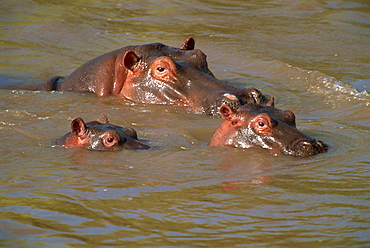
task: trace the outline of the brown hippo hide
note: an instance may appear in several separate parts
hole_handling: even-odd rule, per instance
[[[136,46],[128,46],[103,55],[94,59],[79,67],[68,77],[63,81],[62,77],[53,77],[39,87],[38,90],[85,91],[93,92],[99,96],[118,95],[137,103],[163,104],[182,106],[191,108],[195,112],[211,114],[217,114],[220,101],[224,94],[231,94],[237,97],[241,104],[250,103],[264,104],[266,99],[257,89],[251,88],[242,89],[236,88],[225,82],[216,79],[208,67],[205,53],[200,50],[194,48],[195,42],[193,38],[189,37],[180,48],[171,47],[160,43],[156,43]]]

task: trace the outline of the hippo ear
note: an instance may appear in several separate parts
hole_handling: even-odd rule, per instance
[[[86,125],[82,118],[78,117],[76,117],[76,118],[72,120],[71,125],[71,132],[75,135],[79,137],[85,136],[86,130]]]
[[[132,70],[135,65],[137,64],[140,59],[135,53],[134,51],[130,50],[124,54],[123,63],[126,69],[127,68],[128,70]]]
[[[283,113],[285,120],[285,122],[291,126],[296,127],[296,120],[295,115],[292,111],[288,110],[285,110],[281,112]]]
[[[103,113],[104,114],[101,114],[99,118],[99,122],[104,124],[108,124],[109,122],[107,115]]]
[[[270,101],[266,104],[268,106],[275,107],[274,97],[271,97]]]
[[[188,37],[184,42],[180,48],[182,50],[193,50],[195,46],[195,41],[192,37]]]
[[[128,127],[130,128],[124,128],[124,132],[132,138],[137,140],[138,139],[136,130],[132,128]]]
[[[220,107],[219,112],[221,116],[223,119],[231,121],[234,120],[236,115],[235,114],[232,109],[231,109],[229,105],[226,104],[222,104]]]

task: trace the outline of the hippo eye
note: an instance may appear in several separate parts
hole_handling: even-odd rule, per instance
[[[157,70],[158,72],[162,72],[165,71],[165,68],[161,67],[158,67]]]
[[[271,124],[273,120],[272,119],[272,118],[265,113],[262,113],[256,117],[257,118],[252,121],[254,131],[260,135],[266,136],[271,134],[273,131],[273,127]]]
[[[120,139],[118,135],[114,133],[110,132],[109,132],[105,134],[103,138],[103,143],[106,147],[110,148],[113,147],[118,144]]]

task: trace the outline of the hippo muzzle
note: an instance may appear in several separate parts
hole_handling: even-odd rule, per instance
[[[290,155],[302,157],[306,157],[314,155],[321,153],[326,152],[328,148],[328,146],[322,142],[323,141],[312,139],[302,138],[293,142],[287,149],[283,149],[283,153],[287,155]]]

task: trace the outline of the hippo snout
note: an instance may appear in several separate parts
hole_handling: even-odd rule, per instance
[[[267,100],[265,96],[258,90],[254,88],[247,88],[244,93],[240,97],[244,102],[245,103],[251,103],[262,104],[266,103]]]
[[[328,148],[328,146],[324,143],[322,141],[318,141],[314,139],[309,139],[303,138],[297,140],[293,143],[289,152],[288,153],[295,156],[306,157],[320,153],[326,152]]]

